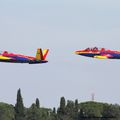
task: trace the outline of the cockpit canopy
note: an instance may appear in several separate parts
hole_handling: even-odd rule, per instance
[[[8,54],[13,54],[7,51],[0,51],[0,54],[5,54],[3,55]]]
[[[8,54],[8,51],[3,51],[3,54]]]
[[[96,52],[101,51],[105,51],[105,48],[102,48],[95,47],[91,48],[87,48],[84,50],[88,52],[91,51]]]

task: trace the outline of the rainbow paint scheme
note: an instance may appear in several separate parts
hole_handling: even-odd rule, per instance
[[[40,48],[38,48],[36,53],[36,57],[27,56],[19,54],[9,53],[8,51],[4,51],[0,53],[0,62],[4,62],[15,63],[22,63],[37,64],[49,62],[46,60],[46,57],[48,53],[48,51],[50,50],[46,49],[42,51],[42,49]]]
[[[92,48],[89,48],[82,50],[75,51],[75,54],[84,56],[89,57],[101,59],[120,59],[120,51],[112,50],[107,50],[104,48],[99,49],[96,47]]]

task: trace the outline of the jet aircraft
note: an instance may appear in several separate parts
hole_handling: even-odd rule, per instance
[[[28,56],[19,54],[9,53],[8,51],[4,51],[0,53],[0,62],[4,62],[15,63],[22,63],[37,64],[49,62],[46,60],[46,57],[48,53],[48,51],[50,50],[46,49],[42,51],[42,49],[40,48],[38,48],[36,53],[36,57]]]
[[[83,50],[81,50],[75,51],[75,54],[84,56],[89,57],[101,59],[120,59],[120,51],[114,50],[109,50],[104,48],[100,48],[100,49],[96,47],[92,48],[87,48]]]

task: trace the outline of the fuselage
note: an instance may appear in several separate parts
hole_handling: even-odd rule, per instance
[[[19,54],[9,53],[7,51],[3,51],[5,52],[0,53],[0,62],[4,62],[17,63],[27,63],[32,64],[45,63],[49,61],[46,60],[36,60],[36,58],[31,56],[27,56]]]
[[[111,59],[120,59],[120,51],[111,50],[107,50],[104,48],[99,49],[96,47],[92,48],[88,48],[84,50],[79,50],[75,52],[77,55],[82,55],[83,56],[96,58],[103,59],[108,59],[106,58]]]

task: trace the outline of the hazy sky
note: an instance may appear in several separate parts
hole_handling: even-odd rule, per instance
[[[108,48],[113,49],[120,50],[120,1],[118,0],[51,0],[0,0],[0,50],[7,50],[11,52],[19,53],[27,55],[35,56],[37,48],[49,48],[50,50],[47,59],[50,61],[46,64],[31,65],[27,64],[14,64],[0,63],[0,102],[6,102],[12,104],[16,104],[16,92],[20,87],[25,105],[25,106],[29,107],[35,100],[38,97],[42,106],[47,107],[51,107],[58,106],[59,104],[60,97],[64,96],[67,99],[74,100],[78,98],[79,102],[91,100],[91,94],[95,92],[95,100],[101,102],[116,103],[120,104],[120,97],[119,93],[120,89],[120,60],[105,60],[93,59],[85,57],[75,55],[73,51],[95,46]]]

